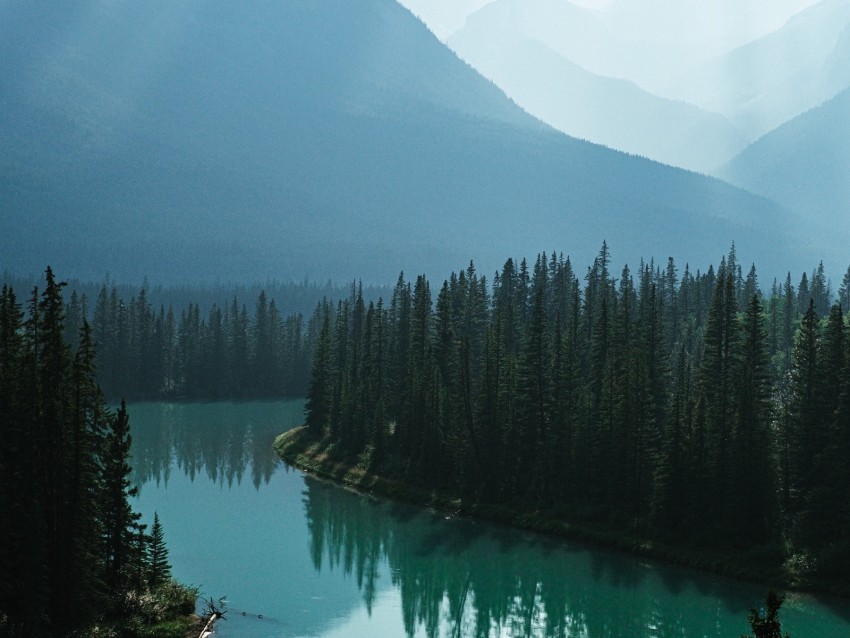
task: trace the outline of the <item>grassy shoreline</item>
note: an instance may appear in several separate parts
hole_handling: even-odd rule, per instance
[[[757,549],[739,553],[710,551],[705,549],[651,540],[623,532],[550,518],[538,511],[520,511],[501,505],[479,504],[463,504],[462,515],[532,531],[584,542],[685,567],[761,584],[771,588],[849,596],[850,591],[819,585],[800,573],[787,568],[774,549]],[[368,471],[338,454],[327,441],[314,439],[303,425],[279,435],[274,442],[274,450],[285,462],[307,473],[355,490],[456,514],[461,510],[461,501],[457,496],[387,478]]]

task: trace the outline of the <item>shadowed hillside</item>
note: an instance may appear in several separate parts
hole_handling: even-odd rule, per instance
[[[239,4],[157,2],[135,4],[7,2],[0,6],[0,214],[0,268],[36,272],[48,261],[70,277],[100,277],[107,271],[127,281],[147,275],[156,281],[263,278],[277,275],[392,280],[400,270],[438,275],[472,256],[483,272],[492,272],[506,255],[558,249],[585,261],[606,238],[619,259],[635,262],[642,255],[689,257],[707,265],[735,240],[740,252],[758,261],[766,274],[810,266],[811,257],[799,259],[786,233],[792,223],[777,206],[719,182],[567,138],[528,116],[452,54],[413,16],[391,0]]]

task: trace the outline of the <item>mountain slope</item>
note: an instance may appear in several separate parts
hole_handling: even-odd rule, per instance
[[[446,49],[411,14],[390,0],[259,1],[244,5],[194,2],[106,3],[91,1],[69,4],[11,2],[0,5],[0,222],[0,268],[34,272],[48,262],[66,276],[140,278],[145,274],[158,281],[302,276],[390,280],[401,270],[441,275],[473,258],[484,272],[492,272],[507,255],[529,255],[543,249],[565,250],[584,263],[607,238],[616,258],[634,263],[641,255],[671,256],[705,266],[733,241],[770,273],[810,265],[786,233],[794,221],[774,205],[719,182],[571,139],[529,117]]]
[[[820,236],[822,241],[844,241],[845,247],[850,239],[850,183],[847,176],[847,168],[850,164],[850,88],[822,105],[792,120],[755,142],[718,172],[721,176],[739,185],[770,197],[798,211],[808,219],[818,222],[825,232]]]
[[[503,11],[501,20],[497,20],[483,11],[470,17],[465,26],[447,41],[451,48],[488,78],[492,80],[530,113],[556,128],[576,137],[673,165],[705,172],[732,157],[745,146],[746,141],[738,130],[721,116],[703,111],[689,104],[656,97],[628,81],[593,74],[558,54],[543,42],[520,32],[522,22],[514,19],[515,12]],[[522,11],[534,11],[536,7],[524,0]]]

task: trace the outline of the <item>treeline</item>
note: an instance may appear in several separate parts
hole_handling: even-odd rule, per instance
[[[195,593],[171,582],[161,526],[157,518],[149,535],[130,506],[129,418],[123,403],[117,413],[108,409],[96,380],[94,337],[88,323],[83,321],[73,354],[67,341],[62,287],[48,267],[43,293],[33,288],[25,314],[12,289],[5,285],[0,296],[0,455],[0,512],[4,513],[0,533],[0,630],[2,636],[64,636],[93,631],[96,624],[105,636],[109,627],[118,628],[123,636],[136,636],[135,630],[193,612]]]
[[[308,317],[323,299],[338,299],[348,295],[348,284],[336,284],[329,280],[322,282],[305,279],[301,281],[270,279],[249,284],[232,283],[173,283],[165,285],[145,279],[139,284],[130,284],[106,275],[103,280],[87,281],[70,278],[63,278],[67,283],[63,295],[67,303],[72,292],[76,292],[84,307],[86,317],[91,324],[93,306],[104,286],[110,294],[114,287],[117,296],[127,302],[138,295],[141,289],[145,289],[147,301],[156,309],[173,307],[177,315],[190,299],[199,309],[202,316],[206,317],[214,305],[221,306],[235,297],[253,302],[263,291],[269,299],[276,299],[286,315],[299,313]],[[0,284],[5,284],[19,291],[27,291],[42,283],[41,276],[24,276],[19,273],[4,271],[0,276]],[[376,299],[389,293],[391,286],[368,285],[364,287],[364,295],[370,299]],[[254,306],[249,303],[248,310],[250,316]]]
[[[91,332],[97,347],[98,378],[106,396],[132,398],[261,398],[304,395],[312,358],[312,336],[318,329],[300,313],[284,315],[262,290],[250,308],[235,297],[223,305],[212,304],[204,314],[199,304],[191,302],[177,310],[160,305],[157,309],[149,302],[147,291],[143,286],[128,300],[119,295],[116,288],[103,285],[91,309]],[[66,304],[66,333],[72,336],[87,319],[89,300],[73,291]]]
[[[330,283],[269,281],[261,285],[206,285],[152,286],[145,282],[139,287],[107,281],[100,283],[72,281],[64,288],[67,342],[74,343],[84,320],[90,322],[97,347],[97,363],[100,384],[108,399],[170,399],[260,398],[305,396],[317,326],[310,319],[325,300],[346,297],[351,288]],[[3,273],[3,281],[13,289],[29,291],[36,282],[30,278]],[[370,285],[362,290],[366,299],[376,299],[390,290],[386,287]],[[275,299],[284,301],[284,308]]]
[[[443,283],[434,300],[430,283],[421,275],[412,283],[399,278],[388,307],[354,295],[323,312],[308,394],[307,427],[358,462],[386,475],[424,483],[459,495],[468,503],[502,504],[572,521],[614,527],[643,537],[738,549],[771,546],[776,561],[794,554],[796,566],[812,565],[837,578],[850,564],[850,340],[840,305],[829,305],[833,295],[821,265],[795,288],[789,278],[761,294],[754,266],[744,275],[733,248],[716,269],[692,273],[686,265],[681,277],[671,259],[662,270],[651,262],[613,277],[606,245],[580,281],[568,258],[540,255],[532,267],[509,260],[490,286],[471,266]],[[845,302],[850,290],[848,276],[837,293]]]

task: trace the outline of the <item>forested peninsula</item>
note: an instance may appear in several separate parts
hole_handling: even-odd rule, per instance
[[[850,556],[850,336],[842,307],[850,293],[850,275],[835,296],[821,266],[794,286],[790,276],[761,292],[755,267],[743,270],[734,251],[703,273],[648,262],[613,276],[609,251],[605,244],[581,279],[567,257],[539,255],[532,266],[508,260],[491,284],[471,266],[447,279],[435,294],[424,275],[409,283],[401,275],[388,304],[366,301],[357,289],[334,307],[324,304],[313,356],[305,425],[278,438],[279,454],[303,468],[365,488],[548,531],[563,532],[695,565],[782,585],[850,593],[846,579]]]

